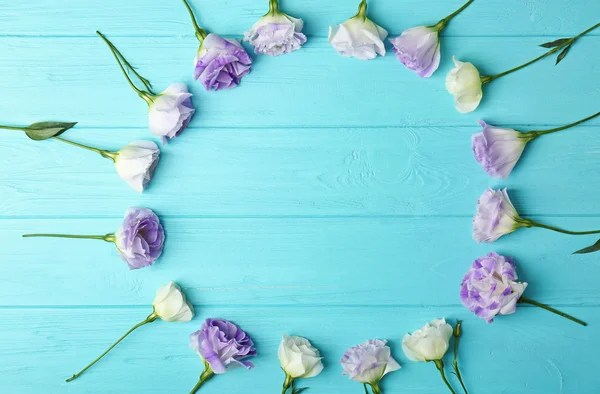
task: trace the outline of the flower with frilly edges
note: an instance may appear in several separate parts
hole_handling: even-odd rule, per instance
[[[490,243],[495,241],[502,236],[508,234],[525,225],[526,221],[521,218],[512,204],[507,193],[507,189],[498,190],[494,190],[490,188],[484,192],[477,202],[477,206],[476,213],[473,219],[473,226],[472,233],[473,239],[479,243],[484,242]]]
[[[130,208],[126,213],[122,224],[115,234],[115,243],[122,259],[129,265],[130,269],[138,269],[152,265],[160,256],[163,250],[165,235],[163,228],[158,217],[152,210],[144,208]]]
[[[160,155],[160,151],[157,145],[151,141],[134,141],[118,151],[115,156],[115,167],[121,179],[128,183],[133,189],[140,193],[147,187],[151,180],[155,169],[159,161]]]
[[[438,31],[440,30],[435,26],[432,27],[420,26],[405,30],[400,36],[388,40],[392,43],[394,52],[398,60],[410,70],[415,71],[421,78],[428,78],[438,69],[440,62],[440,45]]]
[[[405,334],[402,343],[402,347],[405,354],[411,361],[420,362],[428,362],[442,359],[446,353],[449,347],[449,341],[453,334],[453,329],[451,325],[447,323],[445,319],[435,319],[420,329],[410,334]]]
[[[382,377],[389,373],[400,369],[401,367],[391,355],[391,349],[386,345],[388,341],[382,340],[369,340],[362,344],[348,349],[340,361],[343,369],[343,375],[348,375],[350,379],[354,380],[360,383],[370,385],[378,390],[378,384]]]
[[[483,85],[480,74],[476,67],[472,63],[466,62],[462,62],[453,57],[455,67],[448,74],[446,80],[446,87],[449,93],[455,95],[455,108],[461,113],[467,113],[472,112],[478,107],[483,96],[482,85]]]
[[[172,281],[171,281],[166,285],[161,287],[157,292],[153,304],[154,313],[162,320],[168,322],[188,322],[194,317],[194,310],[192,304],[188,302],[186,297],[179,285]]]
[[[191,99],[192,95],[188,90],[186,85],[182,83],[173,83],[160,94],[151,97],[149,101],[149,122],[151,134],[162,137],[163,143],[179,135],[188,125],[195,111]]]
[[[194,62],[195,64],[194,79],[200,81],[207,91],[214,90],[223,90],[233,88],[239,85],[242,78],[250,72],[252,60],[238,41],[234,39],[225,39],[218,35],[210,33],[205,37],[198,51]]]
[[[495,253],[491,253],[475,260],[470,269],[464,277],[461,285],[460,294],[461,302],[472,312],[489,323],[493,322],[495,316],[515,313],[517,304],[528,284],[523,282],[517,282],[518,278],[514,261],[510,258]]]
[[[201,330],[195,332],[190,335],[190,345],[205,361],[208,365],[211,371],[216,374],[224,374],[228,370],[237,366],[242,366],[252,370],[254,364],[246,359],[256,356],[257,353],[252,340],[247,333],[231,322],[223,319],[217,319],[209,318],[203,324]]]

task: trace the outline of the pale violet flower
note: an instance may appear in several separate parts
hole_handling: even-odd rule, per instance
[[[282,368],[286,376],[284,384],[284,392],[291,387],[295,379],[306,378],[311,378],[320,374],[324,368],[319,350],[312,345],[305,337],[283,335],[278,352],[278,357]]]
[[[302,33],[303,25],[303,21],[288,15],[279,11],[278,6],[278,0],[271,0],[269,12],[253,25],[250,30],[246,31],[244,40],[249,42],[254,48],[255,53],[276,56],[282,55],[299,49],[307,40],[306,36]]]
[[[194,310],[192,304],[188,302],[185,295],[179,286],[175,282],[171,281],[169,283],[158,290],[153,303],[154,313],[162,320],[168,322],[188,322],[194,317]]]
[[[482,85],[482,80],[479,72],[475,66],[468,62],[462,62],[453,57],[455,66],[448,74],[446,80],[446,87],[449,93],[455,95],[455,105],[457,110],[461,113],[467,113],[472,112],[478,107],[483,96]]]
[[[366,16],[367,4],[366,0],[363,0],[360,4],[358,14],[354,17],[343,23],[337,26],[330,26],[328,41],[336,50],[341,55],[347,57],[355,57],[362,60],[367,60],[374,59],[378,54],[382,56],[386,54],[385,46],[383,41],[388,35],[387,31],[376,24]]]
[[[476,213],[473,219],[473,229],[472,231],[473,239],[479,243],[486,242],[490,243],[495,241],[502,236],[511,233],[524,225],[522,220],[510,200],[506,189],[496,190],[489,188],[482,194],[477,203]]]
[[[389,373],[400,369],[401,367],[391,355],[391,351],[390,347],[386,345],[388,341],[382,340],[369,340],[362,344],[348,349],[340,361],[343,369],[343,375],[348,375],[350,379],[360,383],[370,385],[376,393],[380,393],[379,383],[382,378]]]
[[[151,97],[149,101],[149,118],[150,130],[154,135],[162,137],[164,143],[180,134],[188,125],[195,111],[191,99],[192,95],[188,90],[186,85],[182,83],[173,83],[160,94]]]
[[[392,43],[394,52],[398,60],[405,65],[408,69],[416,72],[420,77],[425,78],[430,77],[438,69],[440,62],[440,44],[438,34],[438,28],[435,26],[432,27],[420,26],[405,30],[400,36],[388,40]]]
[[[160,151],[157,145],[151,141],[134,141],[118,151],[114,157],[116,170],[121,178],[126,182],[135,190],[140,193],[145,189],[151,180],[155,169],[159,161],[160,155]]]
[[[402,343],[402,347],[405,354],[411,361],[420,362],[427,362],[442,359],[446,353],[449,347],[449,341],[453,334],[453,330],[452,326],[446,323],[445,319],[436,319],[425,325],[425,326],[411,334],[405,334]]]

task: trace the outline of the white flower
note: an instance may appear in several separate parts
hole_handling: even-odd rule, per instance
[[[376,24],[366,17],[357,16],[337,26],[330,26],[329,31],[329,42],[336,50],[341,55],[347,57],[355,57],[364,60],[374,59],[378,54],[384,56],[386,52],[383,40],[388,36],[387,31]]]
[[[169,322],[185,322],[189,321],[193,318],[194,314],[193,306],[188,302],[180,287],[172,281],[160,288],[157,293],[153,303],[154,313],[164,321]]]
[[[182,83],[174,83],[161,93],[155,96],[151,97],[149,107],[149,124],[152,134],[162,137],[163,143],[170,139],[175,137],[186,128],[192,117],[195,111],[191,100],[192,94],[188,92],[187,86]]]
[[[265,54],[271,56],[279,56],[299,49],[307,40],[306,36],[302,33],[303,25],[303,21],[292,17],[286,14],[277,11],[272,13],[270,12],[253,25],[251,29],[245,32],[245,41],[249,41],[254,48],[255,53],[260,54]]]
[[[282,368],[288,377],[293,379],[300,378],[310,378],[319,375],[324,367],[321,361],[319,350],[312,346],[308,340],[302,337],[284,335],[278,351],[278,355]]]
[[[446,90],[455,96],[455,105],[457,110],[462,113],[468,113],[474,111],[478,106],[483,96],[482,89],[482,82],[480,74],[476,67],[472,64],[468,62],[464,63],[453,57],[455,67],[448,74],[446,80]]]
[[[449,341],[453,334],[453,330],[452,326],[446,323],[445,319],[438,319],[432,321],[412,334],[406,334],[403,339],[402,343],[402,347],[405,354],[410,360],[418,362],[425,362],[439,360],[443,358],[449,347]]]
[[[115,166],[119,176],[135,190],[141,193],[146,187],[151,180],[154,171],[159,161],[160,151],[157,145],[151,141],[134,141],[118,151],[115,157]]]
[[[382,377],[389,373],[400,369],[401,367],[391,355],[391,351],[390,347],[386,345],[388,341],[382,340],[369,340],[362,344],[348,349],[340,361],[343,369],[343,375],[348,375],[350,379],[354,380],[360,383],[369,384],[376,387]]]

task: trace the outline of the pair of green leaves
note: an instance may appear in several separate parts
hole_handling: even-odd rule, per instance
[[[591,253],[595,252],[600,251],[600,240],[591,246],[574,252],[574,254],[584,254]]]
[[[573,38],[562,38],[554,41],[548,42],[540,45],[541,47],[548,48],[552,48],[561,47],[566,44],[569,43],[562,51],[558,56],[557,58],[556,65],[562,61],[566,56],[573,42]]]
[[[30,125],[22,129],[29,138],[36,141],[46,140],[46,139],[58,136],[60,135],[77,124],[77,122],[39,122]]]

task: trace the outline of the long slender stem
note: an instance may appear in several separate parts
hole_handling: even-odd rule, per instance
[[[15,130],[23,131],[27,128],[26,127],[8,126],[0,125],[0,129]]]
[[[188,11],[195,29],[195,34],[197,38],[200,42],[201,43],[203,42],[207,35],[206,31],[199,26],[195,17],[192,9],[187,0],[183,0],[183,2]]]
[[[158,317],[154,312],[148,316],[145,320],[139,323],[134,326],[122,336],[111,346],[103,353],[79,372],[75,374],[70,378],[65,381],[70,382],[76,379],[87,370],[91,367],[102,358],[109,352],[126,337],[135,330],[140,327],[144,325],[152,322],[156,320]]]
[[[83,239],[87,239],[102,240],[108,242],[115,242],[116,239],[114,234],[100,235],[80,235],[58,234],[25,234],[21,236],[25,238],[32,237],[47,237],[60,238]]]
[[[600,116],[600,112],[597,112],[597,113],[586,118],[570,124],[563,126],[551,129],[545,130],[535,131],[531,131],[525,134],[531,134],[537,136],[548,134],[564,130],[578,125]]]
[[[434,360],[436,367],[440,373],[442,378],[442,379],[452,394],[456,394],[456,393],[448,381],[445,374],[444,369],[444,364],[442,360]]]
[[[474,0],[469,0],[464,5],[454,12],[441,20],[435,25],[438,29],[438,32],[441,32],[451,20],[469,6]]]
[[[152,94],[154,94],[152,90],[152,86],[149,80],[140,75],[135,68],[128,61],[118,49],[112,43],[112,42],[106,39],[105,41],[110,47],[119,57],[123,63],[144,85],[148,91]],[[102,37],[106,38],[105,36]]]
[[[200,389],[203,384],[214,376],[214,373],[207,362],[205,362],[205,369],[200,376],[200,377],[197,383],[193,388],[190,393],[190,394],[194,394]]]
[[[572,235],[581,235],[600,234],[600,230],[584,231],[572,231],[566,230],[556,227],[536,222],[535,221],[526,219],[524,222],[526,227],[537,227],[547,229],[561,233]]]
[[[453,368],[456,375],[465,393],[468,394],[468,392],[462,378],[458,365],[458,348],[459,342],[462,332],[462,321],[458,320],[455,328],[453,334],[455,339],[454,342],[454,353]]]
[[[587,323],[570,315],[563,312],[557,310],[545,304],[540,303],[536,301],[523,297],[519,298],[519,303],[529,304],[546,310],[565,318],[577,323],[583,326],[587,326]]]
[[[364,386],[365,394],[369,394],[367,386],[367,384],[364,384]]]
[[[149,93],[141,90],[134,84],[122,63],[121,64],[121,59],[122,55],[120,56],[118,51],[114,45],[99,31],[95,31],[104,41],[108,46],[120,67],[128,82],[132,89],[142,98],[149,103],[151,102],[151,98]]]
[[[99,149],[78,143],[58,137],[53,137],[54,139],[74,146],[95,152],[101,155],[102,157],[110,159],[114,162],[116,159],[117,153],[111,152],[104,150]]]

